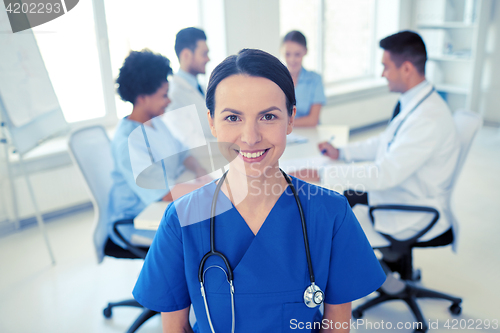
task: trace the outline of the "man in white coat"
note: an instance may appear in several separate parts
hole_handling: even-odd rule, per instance
[[[166,122],[169,129],[181,142],[189,147],[195,147],[205,144],[205,138],[213,138],[211,133],[206,114],[207,110],[205,102],[205,92],[198,82],[197,77],[198,74],[205,74],[205,67],[209,59],[208,54],[209,50],[206,41],[206,36],[203,30],[192,27],[180,30],[176,36],[175,47],[175,51],[180,63],[180,70],[173,76],[168,94],[171,102],[167,109]]]
[[[452,177],[459,155],[459,141],[450,109],[434,88],[425,78],[426,49],[421,37],[414,32],[403,31],[380,40],[380,46],[384,49],[382,61],[384,67],[382,75],[387,79],[390,91],[401,93],[392,118],[384,132],[365,141],[353,143],[338,149],[327,142],[319,143],[319,150],[331,158],[352,162],[364,161],[365,163],[332,164],[317,172],[312,172],[312,180],[320,181],[327,186],[343,186],[351,190],[344,192],[373,247],[382,247],[388,244],[386,240],[373,230],[388,234],[397,239],[406,239],[415,235],[429,224],[433,215],[429,213],[421,213],[394,211],[376,211],[374,227],[369,218],[367,205],[396,204],[435,207],[441,215],[435,226],[419,239],[419,242],[432,242],[438,239],[443,242],[453,240],[453,232],[448,214],[449,210],[447,199],[450,193]]]

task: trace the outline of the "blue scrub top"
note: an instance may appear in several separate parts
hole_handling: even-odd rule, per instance
[[[299,74],[297,85],[295,86],[296,104],[296,117],[301,117],[306,116],[309,114],[311,106],[314,104],[320,104],[324,105],[326,102],[326,98],[324,93],[324,89],[321,76],[315,72],[304,70],[306,69],[302,68]]]
[[[135,218],[145,207],[155,201],[159,201],[168,193],[170,189],[149,189],[138,186],[134,176],[130,155],[129,137],[134,130],[143,124],[124,117],[120,122],[111,143],[111,151],[114,162],[114,169],[111,175],[113,183],[109,196],[108,211],[108,232],[113,242],[125,248],[127,246],[112,232],[112,226],[115,221]],[[151,147],[157,155],[164,157],[173,156],[166,161],[167,176],[171,183],[185,170],[183,162],[189,155],[188,149],[179,142],[170,132],[162,120],[157,117],[150,120],[153,127],[143,126]],[[132,233],[149,238],[154,238],[154,231],[135,230],[132,225],[118,227],[126,239],[130,239]],[[159,183],[166,184],[160,178]]]
[[[215,222],[215,248],[227,257],[234,273],[236,332],[294,332],[291,320],[295,319],[299,322],[317,322],[322,319],[318,308],[310,309],[304,304],[303,295],[310,282],[299,211],[291,190],[287,188],[278,200],[256,236],[222,191],[218,198]],[[181,198],[167,208],[146,259],[133,293],[136,300],[145,307],[160,312],[169,312],[183,309],[193,304],[199,332],[210,332],[198,278],[198,270],[201,259],[210,249],[210,222],[208,216],[216,184],[212,182]],[[325,293],[325,303],[339,304],[353,301],[369,294],[379,288],[386,277],[345,197],[335,192],[292,178],[305,213],[312,262],[317,284]],[[216,332],[231,332],[231,306],[229,288],[225,275],[220,269],[209,269],[205,276],[205,287],[212,321]],[[225,267],[219,257],[210,256],[204,268],[214,265]],[[179,220],[178,216],[184,216],[183,221]]]

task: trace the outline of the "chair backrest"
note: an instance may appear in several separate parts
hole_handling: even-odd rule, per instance
[[[448,218],[451,223],[454,236],[454,240],[452,245],[453,251],[457,252],[459,235],[459,224],[451,209],[451,195],[457,183],[458,178],[464,165],[474,138],[482,124],[482,117],[478,114],[470,111],[462,110],[457,110],[454,114],[454,119],[460,143],[460,152],[451,182],[450,193],[447,204],[449,208],[448,214]]]
[[[482,124],[482,117],[478,114],[470,111],[462,110],[457,110],[454,114],[454,120],[457,130],[458,135],[460,142],[460,153],[454,173],[452,182],[454,188],[459,175],[460,174],[468,154],[473,140],[475,136],[480,128]]]
[[[107,211],[109,199],[109,195],[112,185],[111,173],[113,169],[114,163],[112,158],[110,141],[103,126],[93,126],[78,130],[72,133],[69,139],[68,145],[70,149],[71,156],[81,172],[87,185],[95,211],[93,230],[93,240],[99,264],[104,259],[104,248],[108,237],[107,222]]]

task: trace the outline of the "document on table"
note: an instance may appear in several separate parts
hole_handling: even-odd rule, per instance
[[[163,201],[157,201],[147,206],[134,220],[134,226],[136,229],[147,230],[157,230],[164,213],[167,207],[171,202]]]
[[[287,141],[287,145],[293,144],[297,144],[304,143],[308,142],[308,139],[305,137],[291,133],[292,134],[287,135],[286,139]]]
[[[288,173],[297,171],[303,169],[313,169],[317,170],[324,166],[332,164],[332,160],[326,156],[320,155],[319,156],[308,158],[302,158],[286,160],[282,161],[280,159],[280,166],[284,171]]]

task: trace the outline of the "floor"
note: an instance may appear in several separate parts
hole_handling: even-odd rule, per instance
[[[106,258],[101,264],[97,264],[91,240],[91,229],[93,221],[93,211],[86,211],[47,223],[47,231],[58,263],[52,266],[39,230],[35,227],[0,238],[0,333],[63,332],[125,332],[141,310],[123,308],[114,310],[112,319],[106,320],[102,315],[102,310],[108,301],[128,298],[142,265],[141,261]],[[454,211],[461,223],[461,236],[458,254],[454,254],[449,247],[437,249],[423,249],[415,251],[415,266],[422,269],[422,285],[427,287],[463,297],[463,313],[455,318],[448,311],[448,301],[419,300],[425,317],[429,320],[432,328],[429,332],[448,332],[454,327],[457,332],[468,331],[459,325],[484,332],[500,332],[500,285],[500,218],[500,132],[497,128],[485,127],[480,132],[472,148],[455,191],[454,202]],[[413,318],[402,302],[392,302],[374,308],[366,312],[362,322],[358,321],[352,332],[388,331],[389,325],[397,332],[413,332],[412,328],[397,330],[397,324],[411,326]],[[161,332],[161,324],[158,316],[145,324],[138,332]],[[498,329],[486,329],[496,321]],[[364,133],[351,139],[359,139],[371,133]]]

